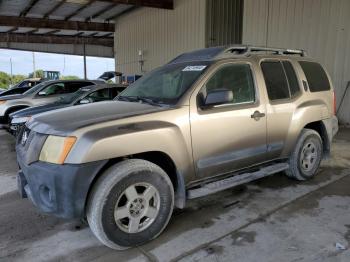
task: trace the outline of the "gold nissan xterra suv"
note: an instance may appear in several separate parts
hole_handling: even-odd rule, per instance
[[[333,89],[329,76],[321,65],[307,57],[304,51],[244,46],[210,48],[182,54],[169,63],[145,75],[119,95],[116,101],[104,102],[59,110],[34,116],[19,136],[16,147],[19,166],[18,183],[19,191],[23,197],[28,197],[41,211],[65,218],[86,218],[92,231],[103,244],[115,249],[121,249],[142,244],[158,236],[165,228],[175,207],[184,208],[187,200],[200,197],[279,172],[284,171],[287,176],[299,180],[306,180],[315,176],[322,159],[329,155],[332,138],[339,128],[334,112],[335,101]]]

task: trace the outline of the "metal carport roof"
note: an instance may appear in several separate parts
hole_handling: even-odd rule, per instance
[[[114,34],[115,30],[114,25],[114,20],[119,16],[139,6],[143,6],[168,9],[173,9],[173,0],[2,0],[0,3],[0,48],[17,49],[23,50],[73,54],[82,55],[85,49],[87,55],[113,57]]]

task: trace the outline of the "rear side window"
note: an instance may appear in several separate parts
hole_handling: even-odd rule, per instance
[[[70,93],[75,92],[81,88],[84,87],[92,85],[94,85],[93,83],[89,82],[68,82],[65,84],[67,89],[67,93]]]
[[[268,62],[262,62],[261,65],[266,85],[268,95],[270,100],[276,100],[290,98],[290,94],[288,84],[284,70],[281,62],[277,61],[270,61]]]
[[[125,88],[123,87],[112,87],[114,88],[110,88],[110,95],[112,99],[113,99],[119,95]]]
[[[302,61],[298,61],[301,66],[305,74],[306,78],[308,82],[309,88],[311,92],[317,92],[330,90],[330,85],[329,80],[326,73],[320,64],[314,62]]]
[[[291,93],[291,97],[294,97],[299,93],[300,89],[298,79],[294,69],[293,68],[292,64],[288,61],[283,61],[282,63],[286,74],[289,85],[290,93]]]

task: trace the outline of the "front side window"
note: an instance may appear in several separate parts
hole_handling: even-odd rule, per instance
[[[309,88],[311,92],[317,92],[330,90],[330,83],[326,73],[320,64],[313,62],[304,61],[300,61],[299,64],[300,64],[308,82]]]
[[[101,89],[91,93],[92,94],[87,95],[84,99],[90,100],[88,101],[91,103],[103,101],[110,100],[109,89],[107,88],[105,89]]]
[[[199,94],[200,99],[205,101],[208,94],[220,90],[228,90],[232,92],[232,100],[228,103],[224,104],[234,104],[251,103],[255,101],[255,92],[254,83],[251,70],[249,64],[229,64],[231,65],[226,65],[219,69],[210,79],[201,90]]]
[[[179,99],[194,83],[203,73],[209,65],[209,62],[202,61],[200,62],[183,63],[166,65],[147,74],[132,84],[124,91],[120,95],[117,99],[134,98],[140,98],[153,99],[151,100],[167,104],[175,104]]]
[[[55,83],[46,87],[42,90],[39,92],[39,96],[50,96],[63,94],[67,93],[65,88],[65,84],[63,83]]]

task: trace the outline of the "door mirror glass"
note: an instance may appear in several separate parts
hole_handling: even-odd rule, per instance
[[[82,99],[82,101],[81,99],[79,103],[82,104],[88,104],[91,102],[87,99]]]
[[[37,94],[40,96],[46,96],[46,92],[44,91],[42,91]]]
[[[217,89],[209,92],[205,100],[205,106],[213,106],[223,104],[232,103],[233,97],[233,93],[231,90],[225,89]]]

